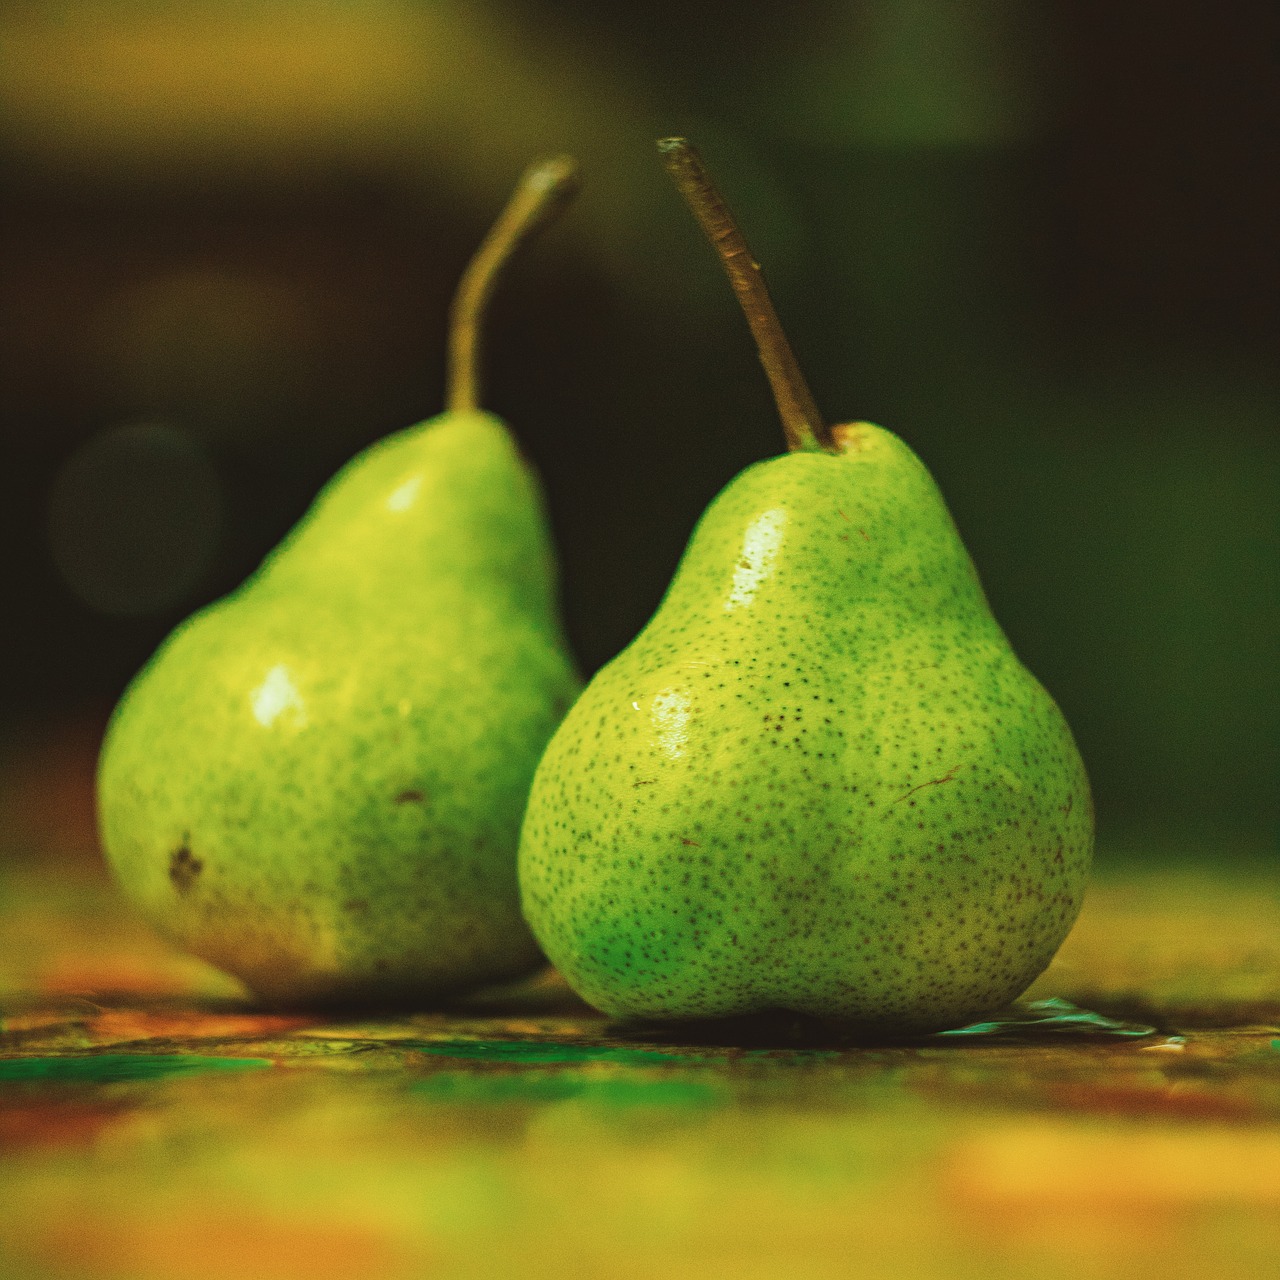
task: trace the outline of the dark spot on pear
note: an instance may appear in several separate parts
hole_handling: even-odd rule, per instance
[[[193,854],[185,837],[182,844],[171,853],[169,864],[169,876],[177,892],[181,895],[188,893],[203,869],[204,863]]]
[[[349,899],[343,903],[343,909],[349,912],[359,914],[367,913],[369,909],[369,904],[367,900],[363,899]]]
[[[415,789],[406,789],[397,794],[394,801],[396,804],[417,803],[422,803],[425,799],[425,795],[421,790]]]

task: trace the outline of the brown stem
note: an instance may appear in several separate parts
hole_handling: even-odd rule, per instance
[[[572,157],[559,156],[534,163],[522,175],[509,201],[468,264],[453,299],[449,321],[446,407],[450,412],[476,410],[480,401],[480,330],[490,295],[502,270],[522,245],[561,212],[578,190],[577,164]]]
[[[668,172],[717,253],[748,322],[775,399],[790,450],[834,450],[830,432],[819,411],[781,325],[764,279],[730,210],[708,174],[696,149],[683,137],[662,138],[657,144]]]

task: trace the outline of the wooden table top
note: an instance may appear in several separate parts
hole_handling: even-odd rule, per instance
[[[1054,1279],[1280,1277],[1280,876],[1274,867],[1204,863],[1161,869],[1117,866],[1101,871],[1074,934],[1017,1011],[985,1028],[898,1045],[857,1045],[816,1038],[793,1024],[683,1031],[620,1027],[578,1003],[553,975],[446,1010],[371,1022],[255,1011],[231,981],[165,947],[128,913],[92,866],[0,868],[0,1275],[28,1280],[307,1280],[433,1277],[664,1277]]]

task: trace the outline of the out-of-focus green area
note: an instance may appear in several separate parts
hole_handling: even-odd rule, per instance
[[[560,545],[570,634],[587,671],[623,647],[650,616],[702,506],[740,467],[781,448],[781,434],[743,324],[713,260],[662,174],[651,141],[677,131],[694,137],[739,212],[821,404],[833,418],[872,418],[904,434],[938,476],[1014,646],[1067,710],[1095,780],[1104,848],[1274,851],[1280,796],[1280,458],[1274,354],[1280,331],[1274,139],[1280,120],[1270,58],[1280,20],[1270,3],[1018,3],[1013,0],[890,0],[594,5],[579,0],[25,1],[0,11],[0,601],[0,824],[36,845],[85,832],[94,737],[111,702],[174,622],[242,580],[337,466],[368,442],[440,408],[445,310],[458,273],[526,161],[551,150],[577,153],[587,181],[579,206],[514,268],[491,316],[489,394],[543,474]]]

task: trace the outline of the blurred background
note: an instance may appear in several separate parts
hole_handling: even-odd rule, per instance
[[[781,449],[780,429],[744,326],[716,263],[660,170],[652,140],[679,131],[695,139],[739,214],[821,405],[832,419],[872,418],[902,433],[938,477],[1012,643],[1067,711],[1095,780],[1103,857],[1275,857],[1280,813],[1280,438],[1275,354],[1280,340],[1276,65],[1280,12],[1271,0],[844,0],[668,0],[617,6],[558,0],[10,0],[0,17],[0,860],[95,856],[91,786],[97,743],[113,701],[174,623],[243,580],[342,463],[371,441],[441,408],[445,309],[459,272],[528,159],[557,150],[579,155],[587,183],[578,205],[514,267],[491,312],[488,393],[542,473],[562,554],[564,602],[572,643],[587,673],[619,651],[650,616],[703,506],[740,468]]]

